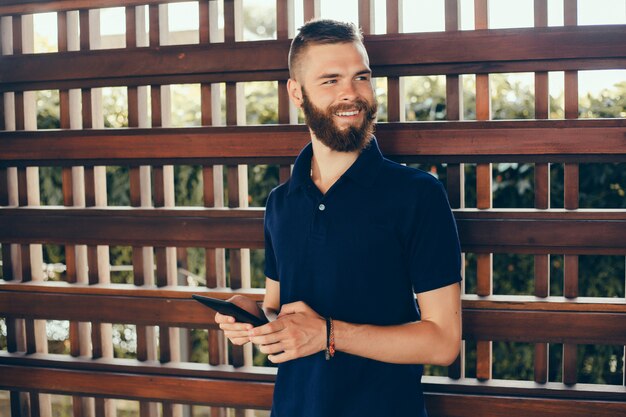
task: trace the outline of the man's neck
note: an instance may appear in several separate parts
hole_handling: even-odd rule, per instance
[[[349,168],[356,160],[360,153],[359,151],[347,152],[339,152],[331,149],[312,136],[313,155],[311,165],[311,178],[319,190],[324,194],[329,190],[332,186]]]

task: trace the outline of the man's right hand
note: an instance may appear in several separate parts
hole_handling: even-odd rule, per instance
[[[215,321],[224,332],[225,336],[235,345],[244,345],[250,341],[249,330],[253,328],[252,324],[246,323],[236,322],[234,317],[216,313],[215,317]],[[262,312],[255,301],[247,297],[240,295],[235,295],[228,300],[239,307],[259,317]]]

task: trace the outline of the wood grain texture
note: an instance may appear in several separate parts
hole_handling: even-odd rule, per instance
[[[369,35],[365,41],[375,76],[384,76],[511,72],[598,69],[620,69],[626,65],[626,45],[622,40],[626,34],[626,25],[526,29],[504,29],[484,31],[464,31],[416,34]],[[40,54],[5,56],[0,62],[0,91],[11,91],[33,89],[69,88],[123,85],[173,84],[177,83],[270,80],[287,80],[287,59],[289,40],[238,42],[231,44],[218,43],[199,45],[158,46],[151,30],[151,47],[122,50],[105,50]],[[252,53],[256,56],[254,60],[248,59]],[[261,48],[264,54],[255,54]],[[151,5],[151,29],[153,14]],[[508,47],[514,42],[515,48]]]
[[[0,241],[25,244],[33,243],[152,246],[170,246],[220,248],[261,248],[263,244],[263,209],[188,209],[184,211],[173,209],[96,208],[82,209],[58,208],[0,208]],[[564,210],[547,212],[528,210],[495,210],[485,213],[474,210],[454,210],[463,250],[481,253],[531,253],[538,254],[561,253],[572,254],[585,253],[626,254],[626,214],[621,210],[596,212],[592,211],[570,212]]]
[[[224,299],[236,294],[244,294],[260,301],[263,294],[260,290],[235,291],[228,289],[210,291],[184,287],[139,287],[120,285],[113,288],[104,285],[89,286],[37,284],[0,284],[0,315],[11,318],[98,321],[104,323],[124,323],[196,328],[216,328],[212,314],[206,314],[206,308],[190,298],[192,293],[199,293]],[[621,345],[626,344],[626,306],[610,299],[599,299],[594,303],[556,301],[511,301],[514,297],[499,299],[495,297],[490,301],[463,297],[463,338],[481,341],[497,340],[535,343],[539,342],[587,344],[591,343]],[[576,326],[567,325],[576,321]]]
[[[257,127],[250,126],[141,129],[75,131],[71,130],[38,132],[25,131],[13,132],[0,132],[0,141],[3,151],[0,155],[0,166],[74,165],[164,163],[198,163],[204,165],[215,162],[275,161],[291,163],[310,138],[304,125]],[[579,161],[626,162],[626,120],[527,121],[499,121],[428,123],[382,123],[377,125],[377,135],[382,152],[388,157],[410,160],[439,160],[450,162],[527,160],[532,161]],[[158,88],[153,88],[153,102],[159,97]],[[153,105],[153,122],[157,123],[159,118]]]

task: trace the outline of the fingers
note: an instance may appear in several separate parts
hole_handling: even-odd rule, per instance
[[[252,343],[259,345],[269,345],[274,344],[280,341],[283,336],[282,336],[277,332],[272,333],[260,336],[251,336],[249,331],[248,334]],[[268,353],[267,351],[263,353]]]
[[[253,327],[252,324],[236,322],[233,317],[220,314],[221,313],[216,313],[215,318],[215,322],[219,325],[220,329],[224,331],[224,335],[235,345],[242,345],[250,341],[249,332]]]
[[[273,354],[277,354],[282,352],[285,350],[282,344],[283,343],[275,343],[273,344],[267,345],[263,345],[259,346],[259,350],[263,353],[272,355]]]

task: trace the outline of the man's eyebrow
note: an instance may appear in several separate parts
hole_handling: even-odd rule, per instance
[[[341,76],[341,74],[335,73],[324,73],[319,76],[318,79],[330,79],[337,78]],[[369,69],[363,69],[355,74],[355,76],[364,75],[369,75],[373,72]]]

